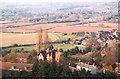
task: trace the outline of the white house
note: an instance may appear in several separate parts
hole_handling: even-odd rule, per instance
[[[81,71],[81,69],[85,69],[86,71],[90,71],[91,74],[96,74],[98,72],[98,68],[93,64],[93,65],[86,64],[81,62],[80,63],[76,65],[76,68]]]

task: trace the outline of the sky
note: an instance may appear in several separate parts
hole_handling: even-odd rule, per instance
[[[0,3],[26,3],[39,2],[110,2],[119,1],[117,0],[0,0]]]

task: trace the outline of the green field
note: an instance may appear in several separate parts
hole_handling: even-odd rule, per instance
[[[3,48],[3,50],[8,50],[13,49],[11,50],[19,49],[19,50],[23,48],[25,50],[30,51],[37,48],[36,47],[35,45],[30,45],[32,46],[26,46],[14,47]],[[74,45],[70,44],[53,44],[54,48],[56,49],[57,48],[65,50],[70,49],[76,47]]]

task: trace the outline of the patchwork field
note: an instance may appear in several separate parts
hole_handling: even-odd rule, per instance
[[[62,23],[46,24],[42,24],[32,25],[28,25],[28,23],[13,23],[14,26],[18,26],[20,25],[20,27],[3,28],[1,33],[0,34],[0,40],[1,42],[0,47],[4,47],[9,46],[16,44],[35,44],[37,39],[37,34],[36,32],[40,27],[44,30],[42,31],[47,30],[48,30],[49,34],[48,33],[49,41],[55,42],[56,41],[60,41],[68,38],[72,38],[73,39],[77,37],[81,37],[80,36],[70,35],[64,36],[63,33],[68,33],[70,34],[74,32],[84,32],[82,31],[89,32],[95,32],[103,30],[105,31],[109,31],[113,29],[118,29],[118,24],[116,23],[103,23],[104,27],[100,27],[99,24],[101,23],[91,23],[87,24],[71,23]],[[9,24],[5,24],[4,26],[4,24],[0,27],[9,26]],[[19,33],[11,33],[13,32],[21,32]],[[26,24],[29,26],[21,26],[22,25],[26,25]]]

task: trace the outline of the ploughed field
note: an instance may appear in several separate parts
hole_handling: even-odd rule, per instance
[[[87,24],[73,23],[60,23],[46,24],[41,24],[35,23],[37,24],[33,23],[14,23],[10,24],[0,24],[0,28],[2,28],[2,31],[5,32],[36,32],[39,28],[40,30],[40,26],[43,30],[48,30],[48,32],[52,32],[63,33],[70,33],[70,34],[74,32],[84,32],[82,31],[89,32],[97,32],[102,30],[105,31],[109,31],[113,29],[118,29],[118,24],[116,23],[91,23]],[[103,24],[103,26],[100,26],[100,24]]]

